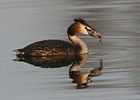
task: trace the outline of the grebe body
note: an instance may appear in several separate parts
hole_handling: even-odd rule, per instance
[[[84,41],[83,41],[75,35],[82,34],[88,35],[90,36],[94,36],[101,41],[101,34],[96,30],[90,26],[88,25],[86,21],[80,18],[78,19],[74,19],[75,22],[69,26],[67,31],[69,40],[71,41],[71,43],[67,41],[59,40],[46,40],[35,42],[21,49],[17,49],[16,51],[16,55],[19,57],[35,57],[39,56],[43,57],[48,56],[57,56],[62,55],[60,56],[74,55],[88,53],[88,49],[87,46]]]
[[[74,55],[75,51],[75,48],[77,47],[74,46],[69,42],[61,40],[45,40],[41,41],[35,42],[27,46],[22,49],[19,49],[15,52],[17,52],[17,56],[27,57],[31,56],[29,57],[37,56],[35,57],[40,56],[45,56],[60,55]]]

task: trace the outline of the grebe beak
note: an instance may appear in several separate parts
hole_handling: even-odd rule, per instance
[[[93,29],[88,29],[86,26],[85,28],[90,36],[97,38],[100,44],[102,44],[102,36],[98,31]]]

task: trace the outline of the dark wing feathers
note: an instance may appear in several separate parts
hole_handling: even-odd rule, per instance
[[[35,42],[23,48],[23,50],[48,50],[52,49],[61,50],[73,49],[73,45],[70,43],[66,41],[58,40],[42,40],[44,41]]]

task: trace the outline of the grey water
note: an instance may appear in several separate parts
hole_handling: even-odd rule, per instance
[[[69,100],[73,99],[82,100],[92,100],[90,99],[99,100],[103,99],[106,100],[140,100],[140,33],[140,0],[59,0],[55,1],[51,0],[0,0],[0,43],[1,47],[0,58],[0,100],[48,100]],[[92,82],[88,83],[88,87],[83,89],[77,89],[75,83],[72,83],[72,79],[69,78],[69,69],[71,65],[65,66],[58,68],[42,68],[28,63],[22,62],[17,62],[12,60],[16,58],[14,51],[13,50],[23,47],[31,43],[38,41],[50,39],[57,39],[68,40],[66,31],[67,31],[68,26],[72,23],[74,18],[80,18],[78,17],[84,18],[89,24],[102,33],[103,37],[103,43],[101,46],[96,39],[88,36],[79,36],[84,40],[88,46],[89,50],[89,54],[87,56],[86,64],[78,70],[82,72],[87,72],[99,66],[99,59],[103,59],[103,64],[102,75],[92,78]]]

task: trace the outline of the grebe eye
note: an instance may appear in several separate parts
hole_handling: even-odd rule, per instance
[[[84,28],[88,31],[93,31],[87,27]]]

